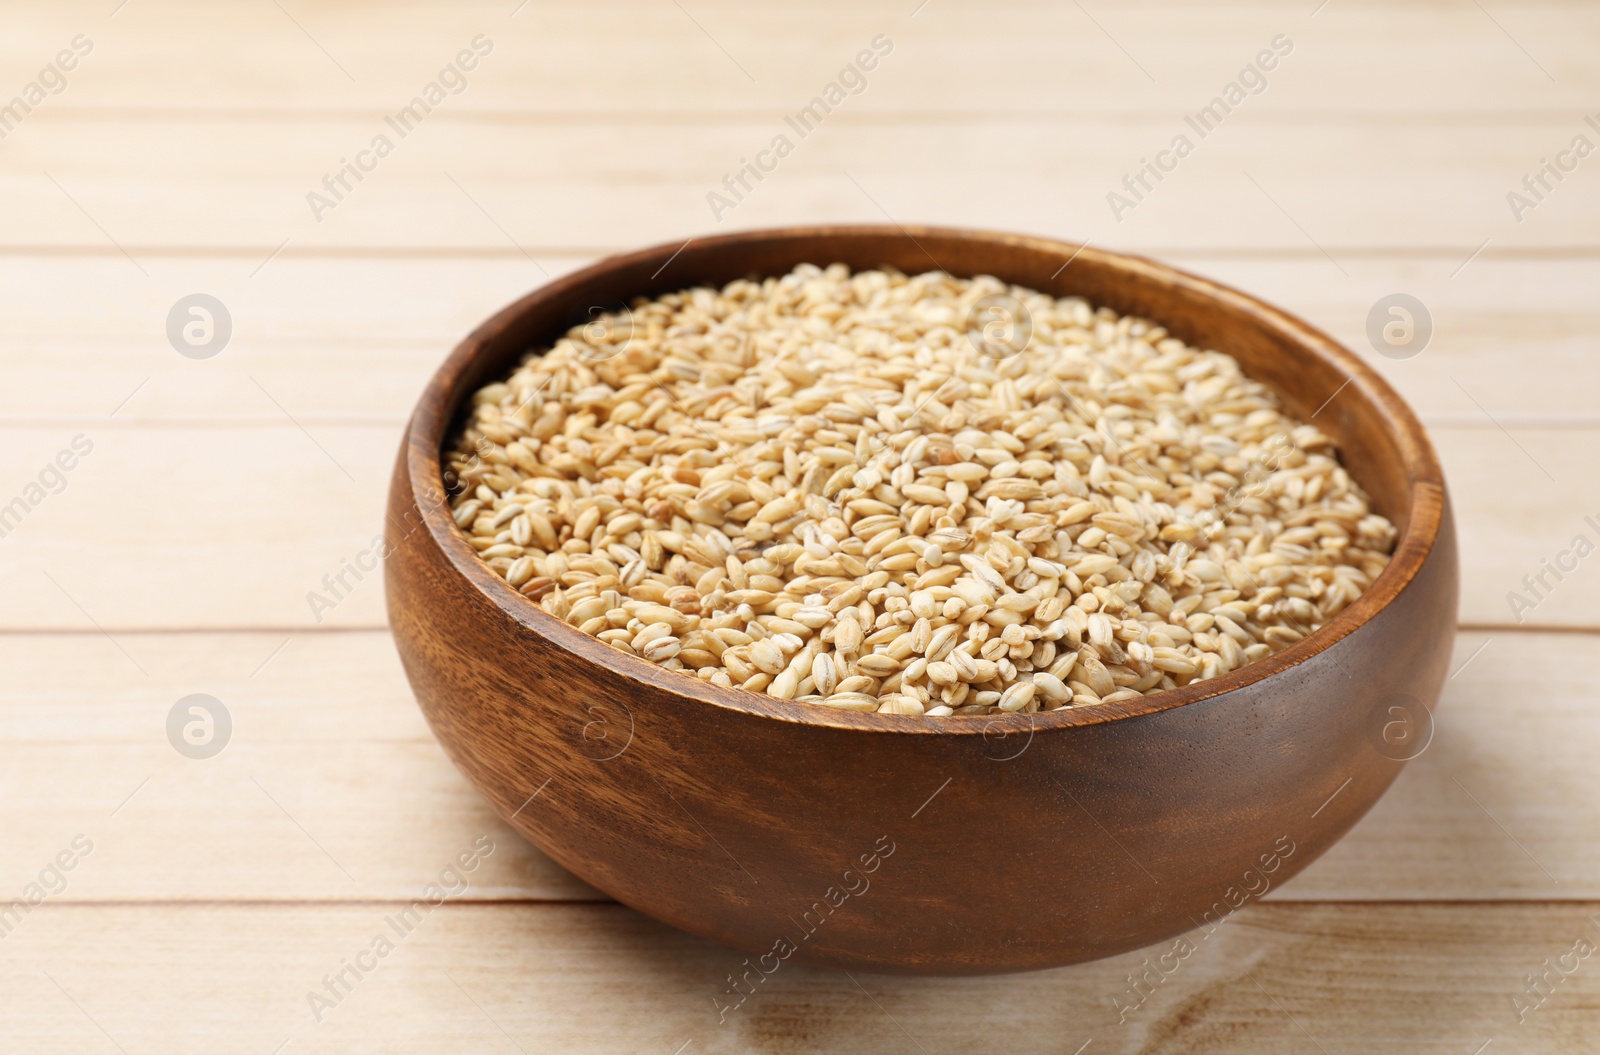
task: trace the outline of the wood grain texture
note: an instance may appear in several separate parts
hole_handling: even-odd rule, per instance
[[[654,917],[756,954],[792,940],[803,963],[950,975],[1028,969],[1098,958],[1170,937],[1238,890],[1241,874],[1296,873],[1352,826],[1397,775],[1400,765],[1377,737],[1386,705],[1431,709],[1445,680],[1457,588],[1456,543],[1439,463],[1413,415],[1361,361],[1299,322],[1239,293],[1142,260],[1032,239],[940,228],[795,228],[618,256],[536,292],[488,321],[454,351],[424,393],[397,463],[390,495],[385,573],[391,628],[420,705],[453,760],[511,824],[581,878]],[[684,280],[782,274],[803,260],[838,259],[856,268],[943,257],[953,274],[987,274],[1055,294],[1079,293],[1117,310],[1162,318],[1174,335],[1199,344],[1227,340],[1249,375],[1272,386],[1302,416],[1314,412],[1374,504],[1401,528],[1391,564],[1358,600],[1314,635],[1247,669],[1171,692],[1102,707],[965,722],[835,712],[715,687],[616,652],[542,612],[477,561],[446,508],[438,456],[462,400],[534,343],[565,327],[575,305],[672,288]],[[844,925],[803,938],[893,857],[919,895],[906,900],[873,899]],[[973,904],[965,889],[991,883],[1023,889],[1062,882],[1076,893],[1046,921],[1027,903]],[[1047,804],[1049,823],[1013,808],[1018,795]],[[550,783],[553,795],[537,813],[521,807]],[[894,774],[871,810],[861,795]],[[923,812],[947,785],[955,792]]]
[[[69,475],[66,490],[40,504],[0,545],[0,628],[80,631],[221,628],[312,630],[385,626],[382,584],[370,574],[360,581],[348,574],[337,598],[322,581],[368,550],[383,527],[381,508],[385,467],[400,442],[397,428],[305,423],[306,433],[282,416],[278,423],[249,428],[171,425],[126,430],[65,423],[26,429],[0,428],[9,457],[8,491],[14,497],[80,430],[97,444],[94,453]],[[1438,427],[1430,430],[1452,485],[1452,500],[1461,519],[1463,589],[1459,617],[1468,625],[1521,626],[1600,629],[1595,590],[1600,583],[1600,563],[1585,560],[1533,610],[1514,613],[1506,597],[1585,530],[1585,516],[1600,518],[1600,497],[1585,490],[1600,429],[1511,425],[1508,435],[1495,428]],[[149,467],[159,466],[162,480],[206,480],[202,494],[164,494],[149,484]],[[108,509],[119,510],[118,530],[108,535],[100,520]],[[338,604],[313,611],[313,592]],[[347,479],[317,445],[330,452],[355,480]],[[107,662],[128,663],[107,643]],[[86,546],[100,554],[100,562],[84,562]]]
[[[250,257],[183,254],[147,259],[148,280],[111,249],[112,256],[0,257],[0,286],[14,295],[0,344],[0,367],[18,383],[0,390],[0,424],[48,427],[98,423],[135,391],[114,417],[117,425],[287,425],[252,377],[306,425],[402,425],[439,359],[487,314],[543,283],[546,277],[514,249],[496,256],[392,257],[381,252],[335,257],[303,255],[292,244],[252,277],[268,251]],[[1255,250],[1232,255],[1161,252],[1159,257],[1177,266],[1251,292],[1313,323],[1359,355],[1397,389],[1428,427],[1477,428],[1600,425],[1591,392],[1600,385],[1600,361],[1589,350],[1600,319],[1592,291],[1600,281],[1600,258],[1501,256],[1493,244],[1456,274],[1467,254],[1364,255],[1343,260],[1352,278],[1332,277],[1322,256]],[[175,354],[164,333],[165,316],[178,297],[202,288],[223,299],[234,320],[234,339],[220,355],[200,363]],[[1405,291],[1422,299],[1431,313],[1435,334],[1422,355],[1397,361],[1375,353],[1366,333],[1367,315],[1380,296]],[[550,274],[559,276],[594,261],[594,255],[540,256]],[[95,311],[84,312],[80,282],[95,289]],[[626,232],[609,224],[617,249],[627,248]]]
[[[307,196],[386,128],[381,115],[281,127],[205,115],[128,123],[115,117],[26,124],[8,138],[0,166],[0,191],[16,204],[0,248],[123,246],[136,273],[150,247],[252,247],[259,262],[286,240],[301,248],[523,249],[535,261],[552,248],[638,245],[793,222],[922,223],[1021,231],[1138,251],[1239,247],[1327,251],[1327,282],[1344,279],[1346,251],[1378,246],[1447,250],[1465,258],[1487,238],[1502,248],[1573,250],[1600,242],[1600,219],[1575,177],[1519,221],[1505,198],[1526,173],[1586,129],[1580,112],[1503,121],[1438,122],[1428,115],[1377,123],[1339,114],[1268,123],[1242,112],[1206,139],[1131,211],[1114,208],[1108,195],[1185,129],[1182,114],[1205,96],[1162,115],[999,116],[981,125],[934,116],[885,137],[881,124],[840,113],[815,131],[729,212],[715,208],[707,195],[786,128],[781,112],[709,125],[677,125],[646,117],[503,130],[441,118],[416,129],[331,209],[315,207]]]
[[[1248,905],[1207,937],[1192,931],[1193,951],[1179,960],[1171,945],[1080,966],[1002,978],[931,979],[831,972],[787,961],[721,1021],[713,998],[735,1004],[728,975],[746,970],[740,955],[662,926],[619,906],[442,906],[431,913],[317,1022],[306,995],[365,949],[401,906],[54,906],[47,903],[9,939],[0,969],[0,1046],[36,1055],[122,1050],[180,1055],[248,1052],[361,1053],[440,1055],[487,1052],[836,1053],[995,1051],[1065,1055],[1081,1050],[1145,1055],[1343,1052],[1469,1053],[1481,1047],[1554,1055],[1587,1050],[1600,1001],[1600,967],[1591,956],[1520,1024],[1511,997],[1526,994],[1524,977],[1569,950],[1580,935],[1596,940],[1600,905]],[[1128,982],[1165,953],[1175,967],[1121,1023],[1113,999],[1134,1005]]]
[[[0,499],[10,499],[76,431],[94,436],[98,454],[0,547],[0,879],[14,892],[78,830],[98,841],[69,889],[0,943],[0,1048],[8,1052],[149,1051],[942,1051],[1084,1051],[1469,1052],[1583,1050],[1600,1015],[1589,963],[1520,1027],[1508,1002],[1540,960],[1563,952],[1596,907],[1543,899],[1599,897],[1592,635],[1526,633],[1528,625],[1600,628],[1592,568],[1584,565],[1519,628],[1459,636],[1435,740],[1356,829],[1308,870],[1241,912],[1119,1030],[1107,997],[1144,953],[1078,968],[989,980],[850,979],[792,964],[720,1028],[709,1001],[736,958],[615,906],[448,905],[324,1024],[312,1025],[304,994],[477,833],[497,840],[464,899],[594,896],[502,826],[424,731],[383,630],[383,610],[371,582],[316,624],[304,594],[366,544],[403,417],[443,351],[489,310],[545,280],[514,240],[557,276],[605,252],[713,228],[704,193],[830,79],[864,36],[887,31],[896,52],[729,224],[895,218],[987,222],[1146,251],[1278,302],[1358,351],[1416,408],[1440,447],[1463,530],[1463,618],[1506,624],[1506,594],[1593,514],[1595,203],[1587,170],[1517,225],[1503,197],[1595,109],[1593,5],[1334,1],[1317,10],[1249,0],[1201,9],[1175,2],[926,4],[822,0],[801,10],[710,0],[611,0],[575,7],[510,2],[236,5],[141,0],[123,6],[70,2],[8,9],[0,42],[0,98],[8,98],[77,32],[96,50],[0,148],[8,221],[0,240]],[[1286,64],[1150,201],[1111,227],[1103,194],[1278,31],[1297,42]],[[498,50],[348,204],[314,224],[303,194],[479,30]],[[239,740],[207,763],[177,758],[160,729],[172,700],[198,690],[229,701]],[[1370,355],[1362,331],[1372,300],[1397,290],[1421,296],[1438,326],[1426,355],[1400,363]],[[162,332],[172,301],[200,289],[223,297],[238,327],[228,353],[203,363],[178,359]],[[1273,905],[1276,899],[1529,899],[1529,904]],[[292,810],[305,832],[267,801],[252,776]],[[284,633],[170,633],[247,625]],[[444,179],[447,168],[493,220]]]
[[[386,5],[382,20],[365,4],[285,4],[306,33],[271,5],[222,11],[199,0],[150,0],[110,18],[102,6],[80,3],[17,11],[0,46],[0,65],[23,78],[79,31],[98,42],[59,106],[122,113],[234,111],[255,121],[305,120],[338,111],[385,112],[402,104],[477,32],[497,43],[461,96],[449,100],[480,119],[601,119],[625,110],[683,124],[745,113],[782,113],[806,102],[879,32],[897,43],[857,102],[898,123],[932,114],[1167,112],[1204,103],[1278,33],[1296,42],[1269,88],[1246,105],[1272,113],[1338,110],[1381,121],[1403,108],[1440,115],[1492,115],[1591,106],[1600,81],[1584,45],[1600,28],[1600,16],[1579,1],[1490,7],[1513,41],[1475,6],[1429,2],[1345,3],[1318,11],[1259,0],[1198,9],[1174,1],[1076,7],[1043,2],[933,3],[910,16],[915,4],[827,2],[796,9],[704,0],[678,9],[646,0],[522,8],[488,0],[439,7],[417,2]],[[950,78],[957,66],[983,75]]]
[[[6,703],[0,710],[0,830],[7,834],[0,892],[18,890],[78,832],[95,841],[98,850],[73,879],[72,897],[97,901],[233,900],[238,901],[361,900],[413,896],[481,833],[502,847],[473,878],[472,898],[595,899],[599,896],[512,833],[451,767],[415,707],[387,634],[153,634],[123,640],[147,674],[134,671],[108,641],[94,633],[68,636],[0,635],[0,667],[9,674]],[[182,758],[168,741],[166,718],[180,699],[198,691],[220,700],[232,718],[231,738],[219,755],[201,760]]]
[[[0,667],[11,676],[0,718],[0,829],[8,836],[0,889],[20,888],[74,833],[84,832],[106,850],[74,878],[73,898],[98,902],[173,899],[305,901],[381,900],[410,896],[475,835],[488,832],[501,847],[476,878],[467,899],[571,900],[601,897],[509,831],[445,757],[420,716],[386,630],[343,634],[141,634],[124,639],[152,676],[133,685],[99,635],[0,635]],[[1600,803],[1590,749],[1600,731],[1585,672],[1600,661],[1600,638],[1592,634],[1466,633],[1458,638],[1433,740],[1351,833],[1292,882],[1275,886],[1267,898],[1316,901],[1600,899],[1600,845],[1580,834],[1600,828]],[[178,758],[164,738],[164,717],[178,699],[196,690],[212,694],[230,708],[235,740],[218,758],[199,763]],[[1518,691],[1527,670],[1545,672],[1541,694]],[[311,834],[301,833],[266,796],[269,790]],[[312,835],[352,874],[354,883],[316,847]]]
[[[82,831],[108,850],[74,879],[73,897],[96,901],[172,900],[180,895],[207,900],[372,900],[409,896],[477,834],[488,832],[503,847],[480,873],[467,897],[560,900],[600,897],[510,832],[444,756],[421,719],[386,631],[343,634],[143,634],[124,639],[152,676],[133,685],[99,635],[0,635],[0,666],[11,676],[5,708],[0,708],[1,827],[8,839],[0,890],[19,887],[75,833]],[[1291,883],[1275,886],[1269,899],[1346,901],[1600,899],[1600,845],[1581,835],[1600,826],[1591,748],[1600,730],[1584,671],[1600,661],[1600,636],[1469,632],[1458,639],[1433,741],[1350,834]],[[212,694],[230,708],[235,742],[213,761],[193,762],[176,757],[164,736],[165,715],[179,698],[197,690]],[[1546,672],[1538,696],[1518,690],[1525,670]],[[268,790],[307,829],[303,834],[266,797]],[[353,882],[317,848],[312,836],[351,873]]]

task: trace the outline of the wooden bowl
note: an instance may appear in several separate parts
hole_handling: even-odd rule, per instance
[[[933,228],[817,227],[748,232],[615,256],[553,282],[498,313],[456,348],[425,390],[398,457],[389,501],[386,576],[390,624],[412,685],[431,726],[459,768],[517,830],[575,875],[640,912],[750,955],[729,954],[728,1006],[789,959],[836,968],[954,974],[1046,968],[1120,953],[1214,923],[1309,865],[1365,813],[1425,741],[1451,653],[1457,600],[1457,547],[1438,458],[1412,412],[1362,360],[1307,324],[1229,288],[1142,259],[1038,238]],[[600,304],[837,261],[856,267],[980,274],[1154,319],[1191,344],[1224,350],[1337,441],[1350,472],[1401,531],[1393,560],[1369,590],[1321,629],[1278,654],[1211,681],[1127,702],[1033,715],[948,719],[842,712],[714,686],[612,649],[546,614],[482,564],[450,518],[439,457],[467,395]]]

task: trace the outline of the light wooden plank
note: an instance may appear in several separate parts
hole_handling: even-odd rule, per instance
[[[0,891],[18,887],[80,832],[97,847],[73,882],[72,897],[81,900],[365,900],[408,896],[483,833],[500,848],[473,882],[470,898],[573,899],[597,896],[512,834],[450,765],[420,718],[386,633],[334,634],[143,634],[121,639],[149,676],[140,675],[105,639],[89,635],[0,635],[0,666],[10,674],[0,715],[0,827],[8,835]],[[1600,652],[1600,637],[1582,634],[1462,634],[1433,739],[1368,817],[1328,855],[1270,897],[1294,900],[1563,899],[1600,897],[1600,846],[1582,834],[1600,829],[1600,799],[1591,757],[1600,729],[1583,656]],[[166,738],[167,716],[180,699],[198,691],[222,701],[233,721],[232,738],[215,758],[181,757]],[[1527,671],[1540,671],[1541,692],[1527,691]]]
[[[1175,257],[1172,262],[1253,294],[1325,330],[1363,358],[1399,391],[1426,425],[1497,428],[1493,421],[1506,425],[1600,423],[1591,393],[1600,385],[1600,362],[1593,353],[1595,332],[1600,332],[1600,313],[1591,292],[1600,281],[1600,262],[1584,259],[1494,258],[1491,249],[1462,266],[1468,257],[1363,258],[1347,263],[1351,279],[1329,278],[1324,259],[1272,260],[1255,258]],[[1395,359],[1396,349],[1369,339],[1368,322],[1380,297],[1403,292],[1419,298],[1428,310],[1433,333],[1428,344],[1412,358]]]
[[[1600,541],[1600,502],[1587,485],[1594,479],[1591,454],[1597,440],[1590,428],[1550,429],[1526,427],[1491,431],[1442,428],[1431,430],[1445,466],[1461,544],[1462,586],[1461,620],[1466,624],[1600,627],[1600,567],[1586,557]],[[1570,570],[1549,572],[1552,564]]]
[[[141,269],[150,246],[258,247],[261,258],[287,240],[298,247],[527,247],[534,258],[548,248],[662,242],[708,232],[797,222],[922,221],[1029,231],[1139,247],[1326,249],[1329,283],[1349,272],[1339,254],[1371,245],[1443,248],[1465,255],[1488,238],[1503,247],[1588,247],[1600,240],[1600,215],[1581,169],[1520,222],[1505,198],[1526,173],[1587,129],[1578,116],[1528,116],[1513,122],[1397,115],[1381,123],[1338,113],[1271,122],[1245,112],[1207,137],[1135,209],[1114,209],[1110,193],[1125,193],[1124,178],[1185,130],[1179,116],[1094,114],[1041,117],[998,115],[982,124],[943,118],[887,125],[844,112],[810,134],[732,209],[714,204],[727,176],[786,131],[779,115],[706,124],[674,124],[638,118],[526,127],[511,135],[495,125],[439,120],[398,139],[378,117],[306,123],[243,123],[229,119],[92,120],[30,124],[8,137],[0,165],[0,190],[14,206],[0,246],[123,246]],[[384,133],[394,149],[332,209],[312,204],[326,177]]]
[[[0,257],[0,286],[12,293],[6,331],[0,335],[0,367],[14,383],[0,390],[0,421],[47,426],[101,420],[119,405],[117,423],[282,422],[282,412],[262,396],[254,377],[307,424],[401,423],[445,351],[497,308],[545,282],[544,275],[513,251],[513,259],[332,259],[298,256],[291,247],[252,277],[259,259],[211,256],[155,258],[148,280],[119,257]],[[1323,258],[1162,254],[1168,262],[1244,289],[1307,319],[1361,354],[1396,386],[1427,423],[1496,428],[1472,398],[1503,424],[1529,424],[1541,419],[1600,423],[1591,395],[1600,385],[1600,360],[1591,351],[1600,317],[1592,292],[1600,280],[1600,258],[1540,259],[1498,256],[1492,246],[1457,273],[1462,257],[1364,257],[1346,262],[1352,279],[1332,278]],[[179,298],[199,290],[221,298],[230,313],[234,337],[215,358],[195,362],[176,353],[165,332],[166,317]],[[1401,361],[1377,353],[1366,335],[1367,316],[1379,298],[1395,291],[1417,295],[1430,310],[1434,335],[1421,355]],[[592,256],[544,257],[544,267],[557,276],[592,261]],[[94,311],[82,311],[85,287],[95,289]]]
[[[336,591],[323,582],[369,551],[382,526],[383,504],[400,428],[297,423],[298,399],[264,372],[253,392],[236,384],[253,415],[281,407],[279,422],[270,426],[213,425],[117,428],[114,422],[0,430],[9,459],[0,483],[0,505],[31,495],[40,500],[0,543],[0,589],[10,602],[0,612],[0,629],[109,630],[222,627],[378,627],[385,621],[381,588],[371,573]],[[1431,430],[1450,483],[1462,546],[1462,622],[1484,626],[1521,622],[1530,627],[1600,627],[1595,560],[1583,561],[1559,583],[1547,573],[1538,598],[1528,593],[1522,578],[1541,573],[1543,560],[1557,560],[1580,533],[1597,542],[1600,509],[1582,484],[1593,477],[1589,453],[1600,440],[1596,427],[1556,428],[1517,425],[1502,432],[1487,415],[1483,427],[1440,426]],[[78,436],[95,445],[55,494],[27,491],[45,467]],[[1515,590],[1536,606],[1514,608],[1507,596]],[[1481,388],[1471,398],[1493,404],[1492,390]],[[337,602],[331,610],[312,601],[312,594]],[[207,411],[226,416],[230,405],[218,403]]]
[[[332,612],[313,613],[308,595],[370,548],[383,525],[383,501],[399,437],[398,428],[296,427],[291,404],[276,427],[117,429],[111,420],[89,427],[2,432],[7,456],[3,501],[40,499],[0,542],[0,589],[9,600],[0,626],[20,629],[254,626],[299,628],[382,624],[382,591],[377,576],[349,577]],[[27,489],[53,483],[56,460],[76,437],[93,448],[67,473],[59,493]],[[255,391],[263,407],[278,399],[268,388]]]
[[[420,716],[387,633],[133,635],[120,640],[128,655],[100,636],[0,635],[0,666],[10,674],[0,709],[0,799],[6,843],[0,890],[20,885],[81,832],[96,848],[72,881],[74,898],[159,900],[354,899],[398,897],[430,881],[481,834],[500,848],[473,878],[472,897],[599,898],[511,831],[452,767]],[[169,713],[196,692],[220,700],[232,724],[220,752],[209,758],[185,757],[168,738]]]
[[[1124,1025],[1112,1008],[1144,954],[1016,978],[932,981],[843,976],[790,965],[720,1025],[712,1003],[742,959],[609,904],[509,832],[453,769],[421,720],[384,632],[380,587],[370,576],[319,626],[305,595],[369,545],[404,413],[443,350],[496,305],[601,251],[770,222],[939,218],[1151,250],[1279,301],[1367,354],[1364,318],[1375,297],[1404,289],[1432,306],[1439,330],[1425,355],[1402,363],[1370,356],[1434,427],[1463,528],[1464,618],[1481,625],[1514,621],[1506,595],[1600,516],[1590,499],[1596,208],[1583,172],[1518,225],[1504,193],[1579,131],[1600,84],[1593,5],[1308,4],[1087,5],[839,3],[784,10],[712,0],[621,0],[562,9],[512,3],[215,5],[145,0],[7,12],[0,85],[19,86],[73,33],[88,32],[97,50],[0,148],[6,333],[0,336],[0,504],[81,432],[96,448],[0,546],[1,630],[0,691],[0,891],[17,891],[79,832],[95,842],[66,889],[0,941],[0,1049],[7,1051],[934,1051],[1576,1051],[1590,1038],[1600,1005],[1588,962],[1519,1025],[1526,976],[1600,930],[1593,745],[1600,738],[1583,660],[1600,636],[1465,632],[1432,744],[1353,833],[1307,872],[1211,935]],[[345,203],[315,223],[303,196],[475,32],[494,37],[496,54]],[[1294,36],[1296,53],[1146,202],[1116,224],[1104,196],[1276,32]],[[704,196],[877,31],[897,45],[870,83],[720,224]],[[320,1025],[305,998],[479,836],[496,844],[459,902],[438,911]],[[175,298],[210,291],[236,309],[238,332],[226,354],[200,363],[176,356],[162,330]],[[168,711],[195,691],[225,701],[236,728],[216,758],[183,758],[166,739]],[[1600,627],[1587,562],[1527,615],[1527,625]],[[150,633],[151,628],[260,627],[253,633]]]
[[[1291,8],[1264,0],[1196,8],[1171,2],[1077,7],[1041,3],[929,4],[916,12],[898,0],[786,8],[703,2],[676,7],[646,2],[516,8],[495,0],[438,7],[413,2],[385,7],[309,3],[221,8],[201,3],[143,2],[110,18],[104,5],[56,5],[13,15],[0,55],[7,82],[22,83],[80,31],[96,42],[61,98],[49,100],[39,120],[67,108],[241,108],[262,114],[294,109],[392,110],[409,98],[475,35],[484,32],[497,46],[448,105],[489,115],[519,112],[577,114],[632,108],[680,120],[724,112],[788,111],[810,99],[874,36],[884,33],[897,44],[854,104],[885,113],[1042,110],[1179,112],[1202,105],[1279,33],[1297,45],[1248,106],[1268,112],[1338,107],[1382,116],[1402,107],[1449,113],[1590,106],[1599,81],[1585,46],[1600,26],[1593,10],[1574,2],[1494,8],[1510,39],[1474,5],[1420,3]],[[981,70],[982,76],[950,77],[952,69]]]
[[[1553,899],[1592,896],[1588,891],[1600,891],[1600,857],[1590,858],[1590,832],[1600,830],[1600,797],[1591,789],[1593,745],[1600,742],[1600,719],[1595,714],[1593,685],[1580,674],[1563,673],[1574,656],[1600,651],[1600,639],[1593,635],[1461,632],[1452,662],[1452,674],[1433,719],[1433,736],[1404,770],[1394,786],[1348,836],[1280,893],[1285,899],[1472,900],[1487,898]],[[1530,687],[1528,671],[1540,671],[1537,688]],[[1567,812],[1579,798],[1587,803]]]
[[[262,268],[265,257],[161,257],[150,261],[151,278],[143,277],[121,257],[0,257],[0,282],[10,291],[7,332],[0,336],[0,368],[16,382],[0,391],[0,421],[102,424],[115,409],[117,424],[187,422],[283,424],[283,412],[262,394],[263,386],[307,425],[366,422],[397,426],[407,418],[423,386],[451,348],[493,312],[549,279],[527,259],[323,259],[292,256],[292,249]],[[214,357],[196,360],[179,353],[167,332],[167,318],[181,298],[199,292],[219,298],[227,311],[233,335]],[[560,275],[594,259],[567,255],[543,260],[550,273]],[[95,289],[93,311],[83,310],[83,288]]]
[[[306,995],[384,932],[394,905],[347,907],[55,907],[48,904],[6,941],[0,1035],[7,1050],[41,1054],[121,1049],[130,1052],[417,1052],[883,1052],[998,1050],[1026,1053],[1116,1052],[1400,1052],[1436,1055],[1492,1050],[1566,1054],[1591,1043],[1600,989],[1595,962],[1572,954],[1575,941],[1600,939],[1595,904],[1474,906],[1249,906],[1208,936],[1194,932],[1180,960],[1170,943],[1091,964],[1009,977],[930,979],[839,973],[782,962],[721,1022],[714,998],[732,1004],[728,974],[743,971],[743,955],[666,929],[618,906],[449,906],[436,909],[317,1020]],[[1574,970],[1520,1023],[1511,998],[1526,995],[1524,978],[1565,953]],[[1128,980],[1165,952],[1172,969],[1137,1007]],[[1120,1023],[1114,998],[1133,1008]]]

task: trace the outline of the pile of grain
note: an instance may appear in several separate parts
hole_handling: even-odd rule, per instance
[[[719,685],[850,710],[938,716],[1046,710],[1136,698],[1228,672],[1298,641],[1355,599],[1384,568],[1396,533],[1339,465],[1328,437],[1291,417],[1225,353],[1192,349],[1151,322],[981,278],[860,271],[802,265],[785,277],[674,293],[593,319],[475,394],[464,430],[445,458],[455,518],[487,564],[551,614],[619,649]]]

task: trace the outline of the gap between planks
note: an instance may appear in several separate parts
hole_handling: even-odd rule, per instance
[[[639,242],[602,245],[525,245],[519,247],[473,246],[341,246],[284,248],[274,259],[326,259],[525,260],[528,254],[552,257],[599,258],[640,248]],[[1131,255],[1182,260],[1202,257],[1247,260],[1324,260],[1322,252],[1314,248],[1258,246],[1155,246],[1141,247]],[[224,257],[258,260],[278,247],[266,244],[219,246],[137,244],[124,242],[123,249],[138,257],[183,258],[202,259]],[[1341,260],[1446,260],[1458,264],[1471,245],[1447,246],[1355,246],[1339,248]],[[1600,246],[1556,245],[1486,248],[1474,256],[1474,260],[1600,260]],[[124,259],[124,250],[102,244],[25,244],[0,244],[0,257],[54,257]],[[708,238],[768,227],[702,231],[692,237]],[[856,226],[865,221],[820,222],[819,226]],[[1040,235],[1073,245],[1073,236]],[[798,223],[773,227],[809,225]]]
[[[606,109],[530,110],[482,108],[441,111],[434,124],[547,125],[650,124],[696,126],[757,123],[774,120],[774,107],[740,109]],[[49,122],[136,122],[153,123],[249,122],[267,124],[339,123],[370,120],[379,107],[235,107],[101,106],[63,107],[49,111]],[[1533,107],[1503,110],[1373,110],[1303,107],[1257,110],[1252,119],[1261,124],[1297,124],[1314,121],[1393,125],[1522,125],[1531,121],[1564,121],[1573,118],[1573,107]],[[960,124],[989,124],[1008,121],[1082,122],[1171,121],[1172,108],[1160,107],[1116,111],[1087,107],[1077,108],[934,110],[910,109],[845,112],[829,119],[833,125]]]

